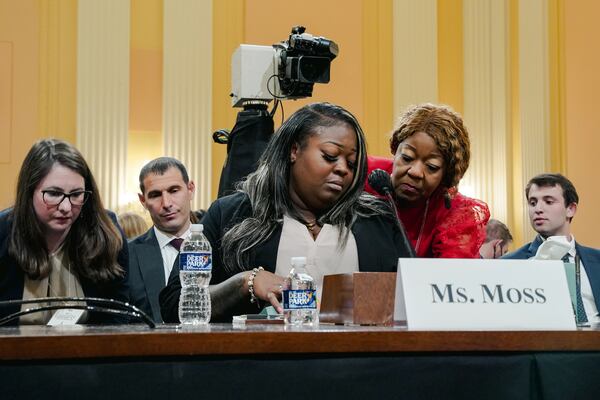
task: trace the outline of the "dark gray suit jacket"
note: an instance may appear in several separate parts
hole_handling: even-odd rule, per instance
[[[576,242],[575,246],[577,254],[580,256],[582,263],[591,285],[593,294],[597,309],[600,311],[600,252],[599,250],[584,246]],[[543,241],[541,237],[538,235],[533,242],[528,243],[517,250],[502,257],[506,259],[528,259],[536,254],[539,247]]]
[[[152,317],[156,323],[162,322],[158,298],[160,292],[165,286],[164,268],[162,256],[154,230],[154,226],[145,233],[129,242],[129,270],[130,302]]]

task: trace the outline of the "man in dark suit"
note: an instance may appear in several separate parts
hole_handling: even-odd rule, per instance
[[[579,256],[581,263],[581,292],[583,303],[587,317],[592,322],[599,322],[598,311],[600,307],[600,251],[577,243],[571,232],[571,222],[576,213],[579,201],[578,195],[574,186],[567,178],[559,174],[541,174],[531,179],[527,185],[525,192],[528,203],[529,216],[532,227],[538,234],[534,240],[512,253],[508,254],[502,258],[515,259],[528,259],[535,256],[540,245],[550,237],[554,240],[568,243],[571,247],[567,255],[570,262],[574,262],[575,256]]]
[[[196,219],[191,212],[191,203],[195,190],[195,183],[190,180],[185,166],[178,160],[168,157],[162,157],[151,161],[142,168],[139,178],[141,192],[138,196],[141,203],[149,212],[154,225],[144,234],[129,242],[130,299],[132,303],[153,317],[156,322],[162,322],[158,300],[159,292],[164,288],[179,253],[179,247],[184,239],[189,235],[191,222],[190,218]]]

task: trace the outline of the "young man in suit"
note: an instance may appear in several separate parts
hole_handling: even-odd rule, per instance
[[[600,251],[577,243],[571,232],[571,224],[578,208],[579,198],[574,185],[565,177],[559,174],[541,174],[531,179],[527,185],[525,192],[528,204],[530,222],[533,228],[538,234],[534,240],[514,252],[502,258],[515,259],[526,259],[535,256],[540,245],[551,236],[553,240],[566,241],[571,247],[567,255],[570,262],[574,262],[576,254],[581,259],[581,294],[585,311],[590,322],[599,322],[598,311],[600,307]]]
[[[191,203],[195,190],[195,184],[189,178],[186,168],[179,160],[168,157],[161,157],[147,163],[142,169],[139,176],[139,183],[141,192],[138,196],[141,204],[148,210],[154,225],[144,234],[129,242],[130,294],[131,303],[137,306],[148,314],[157,322],[162,322],[158,300],[159,291],[164,288],[179,253],[179,247],[184,239],[190,234],[191,217],[197,223],[196,218],[191,212]]]

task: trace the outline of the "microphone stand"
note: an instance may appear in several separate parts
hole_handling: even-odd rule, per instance
[[[368,182],[372,188],[374,190],[379,194],[385,197],[391,207],[394,214],[394,219],[401,235],[401,240],[411,259],[412,258],[416,257],[415,252],[408,238],[404,227],[399,217],[398,211],[395,200],[393,197],[392,185],[390,176],[387,171],[378,168],[371,171],[368,177]]]
[[[416,256],[415,252],[408,238],[404,227],[401,221],[400,222],[397,206],[395,201],[390,191],[387,187],[383,189],[385,197],[390,204],[394,213],[394,219],[399,229],[401,235],[401,239],[402,243],[407,250],[410,258],[415,258]]]
[[[44,311],[64,309],[77,309],[95,312],[132,317],[145,323],[151,328],[155,328],[156,324],[147,314],[135,306],[127,303],[112,299],[80,297],[49,297],[45,298],[41,298],[22,300],[12,300],[0,301],[0,307],[5,306],[30,304],[66,302],[77,303],[85,303],[83,304],[67,304],[47,305],[38,307],[30,308],[10,314],[0,319],[0,326],[1,326],[20,317],[20,316]],[[96,305],[88,305],[88,303],[94,304]]]

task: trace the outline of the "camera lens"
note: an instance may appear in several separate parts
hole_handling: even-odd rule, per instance
[[[304,82],[319,83],[328,83],[330,78],[329,69],[330,71],[330,59],[323,57],[305,57],[300,57],[299,64],[299,80]]]

